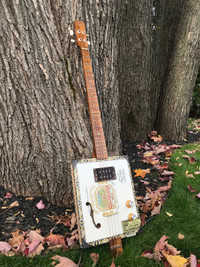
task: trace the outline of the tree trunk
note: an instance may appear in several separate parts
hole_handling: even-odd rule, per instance
[[[115,84],[115,70],[114,66],[115,56],[115,38],[105,38],[113,32],[113,37],[116,29],[109,25],[113,19],[115,7],[102,2],[97,9],[98,5],[85,0],[83,7],[80,1],[33,1],[11,1],[2,0],[0,4],[1,20],[0,56],[1,68],[1,82],[0,139],[1,151],[0,166],[1,184],[17,194],[43,196],[53,203],[60,204],[68,204],[73,197],[72,192],[70,169],[70,164],[73,159],[79,159],[83,157],[92,157],[92,142],[86,101],[85,90],[79,51],[76,45],[70,43],[69,29],[75,19],[85,19],[83,9],[87,15],[87,25],[92,36],[93,61],[98,91],[103,87],[103,92],[100,99],[101,106],[104,110],[104,118],[108,149],[114,153],[118,153],[120,144],[118,110],[118,88]],[[92,12],[101,12],[99,16],[103,23],[99,26],[99,20],[92,21]],[[112,61],[111,59],[110,52],[113,56]],[[110,90],[113,85],[114,91]],[[103,9],[104,5],[108,7]]]
[[[167,57],[160,57],[163,59],[164,71],[163,68],[159,73],[163,73],[160,91],[160,96],[156,122],[156,127],[161,134],[163,135],[164,139],[177,140],[183,140],[186,136],[187,122],[189,115],[192,93],[199,67],[200,51],[200,3],[198,0],[192,1],[184,1],[180,2],[178,6],[174,2],[168,3],[162,8],[161,16],[165,18],[162,24],[158,24],[163,26],[163,31],[162,44],[165,43],[164,50]]]
[[[122,138],[137,140],[146,139],[148,131],[149,131],[153,128],[154,116],[157,104],[155,100],[156,91],[152,87],[152,42],[153,40],[152,35],[153,31],[152,24],[152,6],[151,1],[136,1],[129,0],[121,2],[120,18],[119,45],[119,54],[118,65],[119,77],[120,99],[120,110],[122,125]]]

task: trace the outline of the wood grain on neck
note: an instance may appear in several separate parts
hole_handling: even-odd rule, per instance
[[[81,49],[84,76],[86,88],[88,104],[88,106],[90,117],[92,131],[94,150],[94,156],[98,159],[104,159],[108,158],[107,148],[106,145],[102,122],[101,115],[99,108],[98,99],[96,91],[95,83],[94,78],[89,52],[87,42],[82,42],[82,40],[86,38],[86,34],[82,34],[79,41],[77,37],[77,40],[78,44]],[[80,31],[79,35],[80,34],[86,32],[84,23],[83,23],[79,21],[75,21],[75,26],[76,38],[77,36],[77,32]]]

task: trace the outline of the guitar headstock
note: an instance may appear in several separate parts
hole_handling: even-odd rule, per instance
[[[75,28],[75,34],[78,46],[81,48],[88,48],[87,36],[85,27],[85,23],[82,21],[76,21],[74,22]]]

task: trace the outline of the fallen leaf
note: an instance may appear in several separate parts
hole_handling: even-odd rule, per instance
[[[187,189],[188,188],[190,192],[193,192],[191,193],[198,191],[195,189],[191,187],[193,186],[189,185],[188,185]]]
[[[186,237],[180,233],[178,235],[178,239],[182,240]]]
[[[166,245],[166,250],[167,250],[169,254],[174,255],[180,254],[181,251],[179,251],[173,246],[169,244],[168,245],[168,241],[164,242],[166,243],[165,247]]]
[[[141,256],[148,258],[154,258],[154,254],[151,250],[147,250],[143,252]]]
[[[40,209],[44,209],[45,207],[45,205],[41,199],[36,205],[37,208]]]
[[[67,238],[67,243],[69,247],[72,247],[75,243],[75,241],[73,239],[69,238]]]
[[[193,174],[186,174],[186,177],[191,178],[195,178]]]
[[[70,229],[71,231],[74,227],[76,223],[76,217],[75,213],[73,213],[71,219],[71,225]]]
[[[172,180],[170,180],[167,185],[168,186],[163,186],[159,188],[155,191],[156,193],[161,192],[167,191],[171,188]]]
[[[93,261],[93,265],[91,266],[96,266],[97,263],[99,258],[99,254],[95,253],[90,253],[90,257]]]
[[[196,196],[199,198],[200,198],[200,194],[199,192]]]
[[[54,256],[50,259],[52,259],[59,262],[60,263],[55,266],[56,267],[77,267],[77,264],[76,264],[71,260],[68,258],[57,255]]]
[[[146,223],[145,218],[148,216],[146,214],[142,214],[141,217],[141,224],[143,227]]]
[[[174,215],[166,211],[166,214],[170,217],[172,217]]]
[[[5,196],[4,197],[5,199],[10,198],[12,198],[13,194],[12,194],[8,192],[7,192]]]
[[[183,150],[188,154],[192,154],[197,150],[193,151],[195,150],[192,151],[188,150]]]
[[[156,215],[160,213],[160,208],[161,210],[162,203],[158,203],[160,204],[154,208],[151,213],[151,216]]]
[[[44,238],[44,242],[45,240],[49,246],[61,245],[64,247],[62,248],[68,249],[68,246],[66,245],[64,236],[60,235],[58,235],[50,234],[50,235]]]
[[[27,236],[28,236],[28,240],[31,242],[36,241],[43,242],[44,238],[45,237],[43,237],[36,231],[30,230],[30,231]]]
[[[172,267],[183,267],[186,262],[187,264],[188,260],[183,257],[182,257],[179,255],[168,255],[166,251],[164,250],[162,250],[161,254],[162,252],[162,254],[170,265]]]
[[[32,201],[34,198],[35,197],[27,197],[24,199]]]
[[[29,246],[29,252],[27,256],[30,257],[34,257],[36,255],[40,255],[41,253],[44,249],[43,245],[41,242],[38,246],[34,247],[33,248],[33,244]],[[35,249],[31,252],[30,253],[30,248]],[[36,243],[35,242],[38,242],[36,241],[34,241],[34,243],[36,246]]]
[[[0,251],[6,253],[11,250],[12,246],[6,242],[2,241],[0,241]]]
[[[160,174],[163,176],[170,176],[174,175],[174,172],[172,171],[165,170]]]
[[[136,177],[141,176],[143,179],[145,177],[147,173],[150,173],[150,169],[135,169],[134,172],[137,173],[133,176]]]
[[[190,263],[190,267],[196,267],[197,265],[197,260],[195,255],[194,254],[190,254],[189,263]]]
[[[16,230],[16,231],[12,233],[12,238],[9,239],[9,243],[11,246],[15,248],[15,247],[17,248],[20,244],[20,243],[24,241],[24,236],[21,232],[20,234],[20,230]]]
[[[166,244],[165,240],[169,238],[171,238],[165,235],[164,234],[156,244],[154,248],[154,252],[160,252],[158,251],[163,250]]]

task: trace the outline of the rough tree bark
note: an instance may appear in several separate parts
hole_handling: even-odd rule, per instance
[[[19,1],[10,1],[2,0],[0,4],[1,25],[0,48],[0,79],[1,83],[0,106],[0,154],[0,184],[11,190],[17,194],[43,196],[53,203],[60,204],[68,204],[72,197],[72,191],[70,173],[70,164],[73,159],[79,159],[83,157],[92,157],[92,144],[81,64],[79,51],[76,45],[70,43],[69,30],[75,19],[84,19],[91,35],[93,62],[98,91],[103,87],[103,92],[100,96],[101,107],[104,111],[103,118],[107,123],[105,129],[109,152],[115,154],[119,152],[120,143],[118,107],[118,89],[114,66],[117,51],[115,47],[117,26],[112,23],[116,14],[116,6],[105,1],[99,2],[84,1],[84,6],[81,1],[41,1],[37,0]],[[93,12],[98,17],[94,21]]]
[[[148,131],[149,131],[153,128],[154,116],[156,108],[156,103],[154,104],[156,91],[152,87],[152,40],[153,42],[152,33],[153,32],[152,25],[152,5],[151,1],[136,1],[128,0],[123,2],[122,0],[120,14],[120,26],[118,42],[119,44],[119,52],[118,65],[119,77],[120,99],[120,108],[122,131],[122,138],[137,140],[146,139]]]
[[[160,77],[160,91],[159,104],[157,112],[156,125],[157,130],[162,134],[165,139],[178,140],[182,140],[186,137],[187,121],[188,120],[192,93],[197,75],[200,62],[200,2],[197,0],[191,0],[187,1],[163,1],[160,5],[160,13],[159,17],[163,21],[159,23],[158,36],[160,31],[161,44],[160,49],[164,47],[165,55],[160,57],[163,59],[163,65],[160,64],[161,68],[158,72]]]

